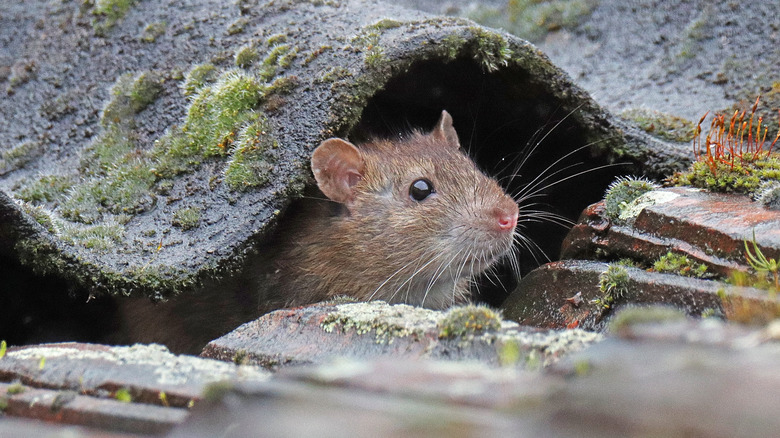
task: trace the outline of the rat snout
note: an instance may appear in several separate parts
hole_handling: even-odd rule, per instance
[[[506,205],[499,206],[494,209],[493,214],[496,220],[497,230],[503,232],[512,231],[517,226],[518,218],[518,207],[512,200]]]

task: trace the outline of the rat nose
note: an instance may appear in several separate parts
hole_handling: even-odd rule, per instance
[[[514,230],[517,224],[518,218],[518,212],[516,207],[513,209],[509,210],[501,208],[496,208],[494,211],[495,217],[497,220],[498,229],[501,231],[509,231]]]

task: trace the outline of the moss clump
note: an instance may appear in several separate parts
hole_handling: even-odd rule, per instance
[[[531,41],[537,41],[549,32],[565,28],[572,29],[582,22],[591,12],[598,2],[591,0],[509,0],[504,6],[496,7],[480,5],[467,12],[468,17],[481,24],[491,27],[505,29],[512,34]]]
[[[67,224],[62,227],[61,238],[66,242],[72,245],[78,245],[92,250],[103,251],[109,250],[119,243],[124,235],[124,227],[116,222],[110,221],[106,221],[102,224],[89,226]]]
[[[262,81],[270,81],[277,73],[280,68],[284,69],[290,66],[290,65],[298,55],[298,47],[293,47],[288,44],[279,44],[271,47],[267,55],[263,60],[259,70],[259,76]]]
[[[632,177],[619,177],[609,186],[605,194],[605,213],[607,217],[613,220],[618,220],[621,213],[627,205],[644,194],[658,188],[659,187],[647,179]]]
[[[82,174],[90,176],[101,175],[105,175],[118,165],[128,162],[131,158],[131,155],[137,150],[135,142],[129,129],[120,126],[116,124],[110,124],[107,128],[90,143],[84,150],[80,165],[80,169]]]
[[[634,108],[622,112],[620,116],[636,123],[639,128],[651,134],[669,141],[682,142],[688,142],[694,139],[696,126],[695,123],[686,119],[656,111],[643,108]]]
[[[330,45],[325,45],[321,46],[317,49],[313,51],[304,59],[303,64],[306,65],[313,61],[320,55],[326,51],[328,50],[332,50],[332,46]]]
[[[264,117],[258,117],[258,119],[244,127],[240,132],[236,146],[232,151],[224,175],[224,181],[231,190],[245,190],[267,184],[270,178],[273,167],[268,161],[267,149],[277,147],[276,141],[271,134],[267,121]]]
[[[609,326],[610,333],[619,333],[624,331],[634,325],[647,324],[657,324],[669,322],[683,321],[686,317],[684,313],[674,307],[668,306],[657,305],[655,306],[634,306],[623,309],[610,319]]]
[[[247,44],[237,49],[234,55],[234,59],[235,65],[241,68],[246,68],[250,66],[256,62],[259,58],[259,54],[256,48],[251,44]]]
[[[46,229],[50,234],[57,234],[58,230],[57,226],[55,226],[55,220],[52,216],[50,211],[40,206],[35,206],[25,202],[20,205],[23,211],[29,215],[38,223]]]
[[[163,21],[161,22],[154,22],[147,25],[144,29],[140,37],[141,42],[151,43],[155,42],[158,37],[162,36],[165,32],[167,28],[167,23]]]
[[[268,87],[265,94],[288,94],[295,88],[299,85],[300,81],[297,76],[282,76],[275,79]]]
[[[217,79],[218,75],[218,69],[211,63],[204,63],[193,66],[185,76],[184,82],[181,86],[182,91],[185,96],[192,96],[201,88]]]
[[[773,180],[769,181],[766,181],[761,184],[755,192],[754,199],[767,209],[776,210],[780,210],[780,181]]]
[[[197,227],[200,225],[201,213],[201,209],[193,207],[179,209],[173,214],[172,225],[186,231]]]
[[[480,62],[485,70],[489,72],[497,71],[500,67],[508,65],[512,53],[505,38],[499,34],[480,28],[474,27],[468,28],[473,35],[476,45],[473,51],[475,59]]]
[[[137,74],[127,73],[120,76],[112,87],[110,93],[112,97],[104,108],[101,121],[106,126],[112,123],[124,125],[130,123],[133,115],[141,111],[156,100],[162,91],[162,84],[163,80],[158,74],[151,72],[144,72]]]
[[[266,44],[270,47],[277,45],[282,44],[287,42],[287,34],[283,34],[279,33],[281,34],[276,34],[269,36],[266,40]]]
[[[95,177],[73,187],[68,196],[61,205],[61,212],[62,216],[73,221],[89,224],[99,221],[104,213],[123,214],[135,214],[145,211],[154,203],[154,196],[150,191],[156,180],[156,176],[149,167],[148,162],[138,159],[134,159],[113,169],[104,177]]]
[[[227,32],[228,35],[235,35],[244,32],[245,28],[249,21],[246,17],[239,18],[229,25]]]
[[[352,75],[346,68],[339,66],[335,66],[323,71],[322,75],[315,80],[316,83],[331,83],[348,77]]]
[[[23,393],[25,390],[25,388],[20,381],[16,381],[9,385],[6,391],[7,395],[14,395]]]
[[[669,252],[665,255],[660,257],[653,265],[653,270],[657,272],[674,274],[684,276],[699,278],[709,277],[710,275],[707,271],[707,266],[703,264],[692,261],[686,256]]]
[[[41,202],[52,202],[61,200],[65,196],[65,192],[73,186],[73,181],[71,177],[56,175],[43,175],[31,183],[22,187],[15,195],[16,198],[26,202],[38,203]]]
[[[92,23],[93,29],[97,35],[103,35],[115,25],[118,21],[124,17],[135,1],[136,0],[95,0],[92,13],[96,18]]]
[[[459,307],[454,307],[447,312],[438,323],[439,333],[439,338],[450,338],[481,334],[481,333],[498,331],[501,327],[502,316],[496,311],[485,306],[469,305]]]
[[[717,192],[754,194],[764,181],[780,179],[780,154],[773,153],[767,158],[757,160],[753,162],[741,162],[737,159],[733,164],[717,161],[710,163],[703,161],[695,161],[686,172],[675,173],[669,180],[670,184],[679,186],[686,185],[702,188]]]
[[[19,168],[42,154],[43,150],[41,143],[34,141],[26,141],[18,144],[7,150],[0,152],[0,175],[10,172]]]
[[[622,266],[611,264],[606,271],[599,275],[599,288],[603,295],[594,302],[608,309],[619,299],[625,296],[629,292],[630,277],[626,268]]]

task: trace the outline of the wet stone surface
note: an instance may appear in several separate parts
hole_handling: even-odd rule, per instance
[[[246,323],[230,333],[209,343],[201,356],[223,360],[257,364],[273,369],[285,366],[318,363],[337,357],[364,359],[387,357],[417,359],[476,360],[494,366],[501,364],[536,367],[553,362],[563,355],[583,348],[601,339],[600,335],[579,330],[558,332],[519,326],[511,321],[496,321],[500,324],[494,329],[481,328],[465,332],[460,336],[445,336],[443,330],[447,325],[447,313],[403,305],[391,305],[379,301],[368,303],[353,303],[333,305],[318,305],[272,312],[252,322]]]

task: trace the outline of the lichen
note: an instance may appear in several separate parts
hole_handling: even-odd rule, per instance
[[[371,303],[340,304],[322,320],[321,326],[324,331],[329,332],[339,329],[343,332],[354,331],[359,335],[373,333],[376,344],[392,344],[395,338],[413,336],[420,337],[424,336],[426,328],[435,326],[438,314],[434,311],[405,305],[395,305],[391,306],[381,302]]]
[[[500,313],[486,306],[474,305],[467,305],[465,306],[455,307],[449,310],[438,323],[440,338],[446,338],[461,337],[499,330],[501,326],[502,319]]]

